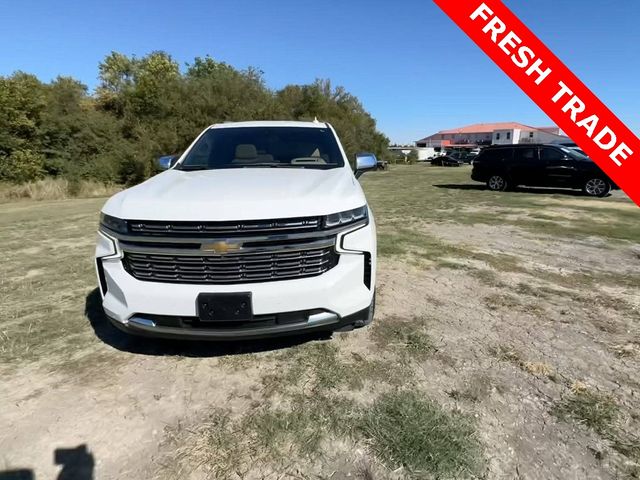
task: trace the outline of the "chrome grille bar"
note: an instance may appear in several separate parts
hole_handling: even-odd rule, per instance
[[[290,240],[297,240],[302,241],[312,239],[334,237],[338,234],[347,230],[353,230],[368,224],[369,218],[344,226],[327,229],[318,229],[306,231],[291,230],[277,231],[238,231],[233,235],[229,235],[218,232],[206,232],[183,234],[177,235],[171,232],[160,232],[154,235],[126,234],[114,231],[103,225],[99,229],[106,234],[117,239],[122,242],[143,243],[197,244],[222,240],[239,239],[244,243],[255,242]]]
[[[187,235],[204,236],[210,234],[231,236],[236,235],[244,235],[254,233],[268,234],[282,232],[297,231],[301,232],[319,230],[322,225],[322,217],[309,217],[307,218],[292,218],[288,219],[229,221],[209,222],[175,221],[170,222],[164,221],[139,221],[133,220],[128,222],[130,233],[140,235],[160,235],[164,236]]]
[[[125,268],[131,275],[140,280],[177,283],[217,284],[258,282],[302,278],[319,275],[334,267],[338,261],[338,256],[332,245],[301,250],[288,251],[284,250],[246,255],[237,253],[225,255],[164,255],[132,252],[124,251],[123,262]]]
[[[270,242],[269,244],[261,246],[253,246],[243,238],[237,240],[243,243],[239,251],[224,254],[224,258],[231,259],[235,256],[242,255],[242,256],[259,255],[265,253],[280,253],[285,254],[317,248],[335,246],[335,237],[331,237],[310,241],[288,244],[276,241]],[[204,251],[199,247],[200,243],[196,243],[193,247],[181,248],[177,248],[180,244],[175,244],[171,246],[159,245],[152,243],[146,243],[142,244],[120,240],[121,249],[126,252],[133,253],[155,254],[162,255],[195,256],[221,256],[213,252]],[[196,249],[195,245],[199,245]]]

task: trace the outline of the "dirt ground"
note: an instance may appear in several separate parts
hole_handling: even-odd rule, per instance
[[[24,478],[133,479],[278,478],[563,478],[640,478],[640,210],[618,191],[608,198],[591,200],[570,192],[530,190],[492,194],[468,181],[468,168],[452,169],[415,165],[362,177],[379,228],[379,255],[375,324],[346,333],[239,344],[181,343],[129,338],[109,325],[101,311],[91,262],[97,214],[104,199],[0,204],[0,479],[22,471]],[[400,406],[401,416],[389,406]]]

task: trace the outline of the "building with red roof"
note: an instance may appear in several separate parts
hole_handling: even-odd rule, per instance
[[[463,147],[472,148],[485,145],[498,144],[539,143],[558,143],[570,141],[559,128],[554,126],[546,127],[534,127],[515,122],[499,122],[495,123],[480,123],[452,129],[443,130],[417,141],[415,146],[420,148],[437,147]]]

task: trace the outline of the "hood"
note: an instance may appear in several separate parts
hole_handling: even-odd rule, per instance
[[[327,170],[297,168],[293,169],[277,168],[241,168],[195,171],[169,170],[155,176],[143,183],[119,193],[109,199],[103,208],[104,213],[120,218],[135,220],[215,221],[281,218],[325,215],[359,207],[366,203],[361,187],[348,168],[339,168]]]

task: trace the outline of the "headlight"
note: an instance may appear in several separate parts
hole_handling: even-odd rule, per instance
[[[120,233],[126,234],[128,233],[128,229],[126,220],[118,218],[102,213],[101,212],[100,220],[100,224],[105,227],[113,231]]]
[[[325,228],[331,228],[339,226],[348,225],[368,218],[368,210],[366,205],[355,209],[328,215],[325,218]]]

